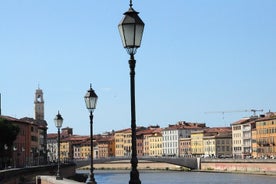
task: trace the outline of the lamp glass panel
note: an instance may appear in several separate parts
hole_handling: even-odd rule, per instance
[[[126,24],[122,27],[125,27],[123,28],[124,30],[124,34],[126,45],[126,47],[135,47],[135,25],[133,24]]]
[[[136,26],[135,41],[135,47],[140,47],[143,33],[144,25],[140,24],[137,24]]]
[[[87,109],[90,109],[88,110],[93,109],[93,111],[96,107],[97,102],[97,98],[95,97],[85,97],[85,101]]]
[[[126,43],[124,35],[124,31],[123,26],[122,24],[118,24],[120,25],[118,26],[120,35],[123,45],[124,49],[126,47]]]

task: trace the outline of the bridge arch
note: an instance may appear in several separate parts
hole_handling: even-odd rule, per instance
[[[138,157],[138,160],[144,160],[153,162],[166,163],[177,165],[189,168],[193,170],[196,169],[198,169],[197,158],[176,157]],[[94,159],[93,162],[94,164],[107,163],[111,163],[117,161],[124,161],[132,159],[129,157],[110,157],[106,158]],[[90,159],[85,159],[87,160],[75,160],[75,163],[77,167],[78,168],[89,165],[90,163]]]

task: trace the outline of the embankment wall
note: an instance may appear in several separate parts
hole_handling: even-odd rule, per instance
[[[259,160],[261,161],[255,160],[202,160],[200,166],[200,170],[203,171],[209,171],[228,172],[248,173],[257,174],[267,174],[276,175],[276,162],[274,161],[267,161]]]

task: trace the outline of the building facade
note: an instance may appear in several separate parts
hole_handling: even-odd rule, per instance
[[[222,132],[224,133],[219,133],[219,134],[215,136],[216,145],[215,149],[216,151],[215,156],[219,158],[231,158],[233,156],[232,149],[232,132]]]
[[[191,145],[192,155],[196,156],[200,156],[204,155],[204,145],[203,140],[204,134],[204,130],[195,130],[197,131],[192,131],[191,134]]]
[[[57,139],[58,135],[55,133],[50,133],[52,134],[47,134],[47,158],[48,162],[57,162],[58,158],[58,148]]]
[[[97,140],[98,146],[99,158],[101,158],[114,157],[115,155],[115,141],[113,135],[108,135],[110,136],[102,136]]]
[[[126,156],[131,149],[126,147],[125,143],[128,141],[124,139],[127,138],[128,140],[129,141],[131,142],[130,138],[128,138],[127,137],[131,136],[131,130],[129,129],[125,129],[117,131],[114,133],[115,145],[115,156],[117,157],[121,157]],[[126,145],[131,146],[129,142],[128,144]]]
[[[180,142],[179,153],[181,157],[190,157],[192,156],[191,143],[191,138],[180,138]]]
[[[256,118],[257,117],[252,117],[250,118],[244,118],[238,121],[231,124],[232,128],[232,148],[233,156],[236,158],[242,158],[251,157],[252,151],[252,130],[255,128],[256,124],[255,122]]]
[[[148,137],[149,141],[148,139],[149,145],[149,156],[156,157],[161,157],[163,153],[163,149],[162,145],[163,146],[162,142],[163,138],[160,127],[159,129],[155,130],[152,135]]]
[[[180,138],[189,138],[191,137],[191,133],[192,131],[201,129],[206,126],[205,125],[204,123],[189,123],[184,121],[180,121],[182,122],[179,122],[175,125],[170,125],[162,130],[163,142],[163,155],[166,156],[179,156],[179,148]]]
[[[256,144],[255,153],[256,157],[261,158],[275,158],[276,156],[276,113],[270,113],[272,112],[268,113],[267,112],[266,116],[257,120],[256,121]]]

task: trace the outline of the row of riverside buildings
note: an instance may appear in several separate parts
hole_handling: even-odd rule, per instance
[[[136,131],[137,143],[137,156],[142,156],[159,157],[163,156],[172,157],[211,157],[222,158],[226,157],[241,158],[274,158],[276,155],[276,113],[272,112],[268,112],[263,115],[244,118],[232,123],[230,127],[207,127],[205,123],[197,123],[181,121],[174,124],[170,124],[166,127],[160,129],[159,125],[146,127],[138,126]],[[4,119],[8,123],[18,126],[20,130],[18,135],[12,146],[1,145],[0,152],[0,169],[7,166],[18,167],[23,167],[43,164],[57,161],[57,133],[47,133],[47,123],[44,119],[44,102],[42,90],[38,88],[35,93],[34,108],[34,118],[26,117],[20,119],[9,116],[0,115],[0,119]],[[116,157],[127,157],[131,155],[131,128],[102,133],[93,137],[93,149],[95,158]],[[72,128],[67,127],[62,129],[60,149],[62,161],[77,159],[86,159],[90,157],[90,136],[74,135]]]
[[[269,112],[264,115],[244,118],[231,124],[231,127],[206,127],[205,123],[196,123],[181,121],[161,129],[158,125],[146,127],[137,127],[136,137],[137,137],[137,156],[162,157],[162,156],[173,157],[203,157],[226,158],[274,158],[276,155],[276,113]],[[127,157],[131,155],[131,128],[104,133],[93,137],[93,144],[94,158],[117,157]],[[61,160],[65,161],[75,159],[86,159],[90,157],[90,136],[85,136],[73,135],[73,129],[68,127],[62,129],[61,138]],[[48,134],[47,141],[48,159],[52,162],[57,161],[57,134]]]

